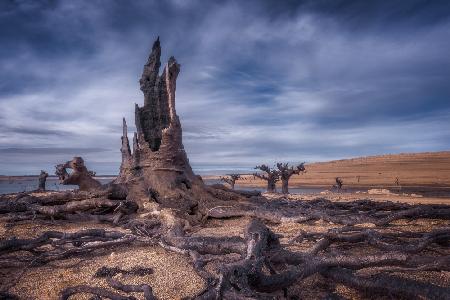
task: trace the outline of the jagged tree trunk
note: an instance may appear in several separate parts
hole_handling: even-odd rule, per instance
[[[122,161],[119,174],[123,174],[132,167],[133,163],[132,158],[131,151],[129,143],[127,126],[125,118],[123,118],[123,133],[121,138],[122,142],[121,151],[122,157]]]
[[[202,181],[194,175],[188,160],[182,141],[182,131],[180,122],[175,109],[175,99],[176,81],[181,67],[172,56],[159,76],[161,50],[159,38],[154,42],[152,50],[140,80],[140,87],[144,95],[144,106],[135,105],[135,123],[137,131],[134,135],[133,142],[133,152],[131,153],[127,136],[127,130],[126,121],[123,122],[122,151],[122,162],[119,175],[116,182],[128,184],[129,197],[143,207],[145,201],[148,201],[149,194],[161,196],[161,201],[181,201],[193,196],[192,189],[203,186]]]

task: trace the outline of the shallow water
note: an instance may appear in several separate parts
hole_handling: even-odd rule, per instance
[[[4,180],[0,180],[0,194],[16,193],[20,192],[36,190],[38,187],[38,177],[31,177],[29,178],[18,179]],[[72,185],[64,185],[60,184],[58,179],[54,178],[48,178],[46,184],[46,190],[54,190],[58,191],[71,190],[78,188],[78,186]],[[305,187],[307,188],[290,188],[288,192],[295,194],[300,194],[319,193],[325,190],[324,188]],[[263,192],[265,191],[265,188],[260,187],[256,187],[242,186],[236,185],[234,189],[241,190],[255,190]],[[106,184],[112,181],[115,177],[107,178],[103,177],[98,179],[102,184]],[[219,180],[204,179],[205,183],[209,185],[213,184],[224,183]]]
[[[328,189],[324,188],[318,187],[303,187],[301,188],[289,188],[289,192],[292,194],[304,194],[319,193]],[[235,186],[236,191],[237,190],[254,190],[262,192],[266,192],[266,188],[262,187],[241,186],[237,184]],[[204,179],[204,182],[209,185],[216,184],[223,184],[223,181],[216,179]],[[281,188],[276,191],[281,192]]]
[[[4,180],[0,180],[0,194],[16,193],[20,192],[36,190],[38,187],[38,179],[33,177],[29,177],[31,178],[22,179]],[[72,190],[78,188],[78,186],[72,185],[64,185],[60,184],[58,179],[54,178],[49,178],[46,182],[46,190],[55,190],[59,191],[68,190]],[[98,180],[103,184],[111,182],[114,178],[102,178]]]
[[[304,188],[289,188],[289,193],[292,194],[304,194],[319,193],[328,189],[324,188],[306,187]],[[251,188],[247,186],[243,187],[236,185],[235,188],[237,190],[255,190],[263,192],[267,191],[266,190],[265,188],[257,187],[251,187]],[[281,192],[281,189],[277,189],[277,192]]]

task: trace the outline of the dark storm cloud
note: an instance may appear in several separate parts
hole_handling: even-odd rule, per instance
[[[287,0],[283,1],[269,0],[260,1],[269,16],[276,17],[284,16],[294,18],[301,12],[307,12],[334,19],[342,25],[349,26],[353,30],[387,27],[391,26],[432,25],[442,21],[448,19],[449,15],[450,5],[448,1],[442,0],[428,1],[430,0],[402,0],[390,1],[368,0],[363,1],[339,0]]]
[[[96,153],[108,151],[108,149],[96,148],[47,148],[44,147],[40,148],[0,148],[0,154],[28,154],[32,155],[39,154],[45,154],[52,155],[56,154],[71,155],[78,153]]]
[[[382,153],[443,150],[450,148],[450,84],[450,2],[414,0],[406,1],[268,1],[188,1],[182,0],[160,1],[22,1],[0,2],[0,149],[0,168],[3,173],[33,172],[80,154],[105,173],[117,172],[120,156],[121,117],[127,117],[130,133],[134,129],[133,102],[142,103],[138,80],[153,39],[160,35],[163,49],[163,63],[173,54],[183,67],[177,84],[177,111],[182,121],[185,145],[193,166],[251,166],[258,163],[278,160],[309,161]]]
[[[65,131],[48,129],[43,128],[21,127],[18,127],[14,128],[5,128],[7,132],[14,134],[36,135],[40,135],[61,136],[69,136],[73,134],[73,133]]]

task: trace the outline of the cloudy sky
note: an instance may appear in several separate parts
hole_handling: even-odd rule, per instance
[[[53,173],[53,166],[76,155],[84,156],[89,167],[103,174],[117,174],[120,158],[121,117],[126,117],[132,130],[134,103],[144,103],[138,82],[153,41],[159,35],[162,43],[163,63],[173,54],[182,67],[177,86],[177,108],[184,130],[184,144],[194,169],[245,169],[259,163],[317,161],[348,157],[390,153],[450,150],[450,1],[379,1],[196,1],[182,0],[160,1],[78,0],[72,1],[2,0],[0,5],[0,174],[34,174],[43,168]]]

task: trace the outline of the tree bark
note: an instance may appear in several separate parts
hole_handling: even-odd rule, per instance
[[[282,192],[283,194],[287,194],[289,193],[288,188],[289,178],[283,179],[283,178],[281,179],[282,185]]]

